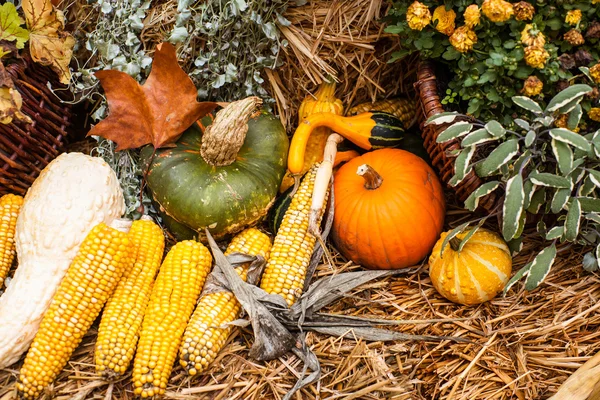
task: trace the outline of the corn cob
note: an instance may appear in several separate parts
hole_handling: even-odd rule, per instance
[[[128,263],[133,262],[130,253],[130,245],[127,234],[102,223],[93,228],[83,241],[77,254],[60,284],[49,308],[43,318],[39,329],[28,352],[20,372],[17,388],[22,398],[29,399],[37,397],[57,376],[66,364],[110,296],[124,271],[129,268]]]
[[[99,327],[95,351],[96,372],[103,376],[110,378],[124,373],[133,359],[145,310],[149,300],[155,276],[160,266],[164,249],[164,236],[161,228],[150,219],[142,219],[133,222],[129,235],[134,250],[135,260],[130,269],[126,270],[105,307]]]
[[[299,298],[302,292],[306,273],[315,244],[316,238],[308,230],[311,201],[316,173],[320,163],[317,163],[307,172],[293,198],[290,205],[285,214],[274,241],[270,256],[261,281],[261,288],[269,293],[281,295],[290,306]],[[317,223],[320,223],[323,213],[317,219]]]
[[[223,325],[232,322],[237,319],[241,310],[241,306],[233,294],[228,291],[221,291],[203,294],[200,299],[193,315],[186,329],[180,352],[179,362],[191,376],[202,372],[216,357],[228,338],[232,330],[231,326],[220,327]],[[248,228],[235,237],[226,250],[225,255],[237,252],[254,256],[259,255],[267,259],[271,246],[271,242],[269,237],[255,228]],[[246,281],[249,265],[242,265],[235,268],[242,279]]]
[[[133,380],[135,394],[145,398],[164,394],[167,384],[182,338],[183,334],[211,267],[212,257],[208,249],[198,242],[187,240],[178,243],[169,251],[160,269],[144,317],[139,342],[134,361]]]
[[[348,115],[356,115],[364,112],[375,111],[385,112],[393,115],[400,119],[407,129],[413,125],[416,120],[416,110],[417,112],[416,101],[404,98],[392,98],[394,99],[378,100],[373,103],[369,102],[363,103],[351,108],[348,112]]]
[[[17,218],[18,214],[23,203],[23,199],[20,195],[8,194],[0,197],[0,290],[3,286],[4,281],[7,276],[16,254],[14,237]]]

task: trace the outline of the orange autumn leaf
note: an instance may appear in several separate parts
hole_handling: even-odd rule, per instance
[[[68,33],[64,31],[65,22],[63,13],[55,8],[50,0],[22,0],[22,7],[29,32],[29,39],[30,53],[33,60],[43,65],[49,66],[58,74],[60,82],[68,84],[71,77],[69,66],[72,56],[75,39]]]
[[[182,133],[196,121],[215,109],[218,104],[213,102],[196,102],[197,90],[190,78],[179,66],[174,47],[168,43],[162,43],[156,48],[151,72],[145,83],[141,85],[126,73],[114,70],[99,71],[94,74],[100,81],[107,97],[109,108],[109,116],[95,126],[88,134],[99,136],[116,142],[118,150],[137,148],[151,143],[156,149],[175,142]]]

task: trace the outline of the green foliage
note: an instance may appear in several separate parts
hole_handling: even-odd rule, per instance
[[[461,143],[464,152],[471,154],[477,152],[479,156],[459,160],[458,156],[455,163],[455,179],[462,179],[466,171],[473,170],[481,177],[495,177],[474,191],[465,202],[465,207],[473,212],[476,208],[480,199],[494,191],[503,192],[502,231],[505,240],[509,243],[520,240],[527,213],[538,214],[540,221],[555,221],[554,226],[546,226],[544,222],[538,223],[538,231],[541,236],[552,242],[509,281],[506,291],[521,278],[525,278],[525,289],[531,290],[537,287],[548,274],[556,256],[556,242],[571,242],[584,245],[600,246],[600,130],[585,133],[580,131],[579,119],[582,113],[580,105],[586,96],[593,91],[592,85],[580,84],[569,87],[555,95],[545,107],[531,99],[521,96],[513,97],[514,105],[530,116],[516,121],[514,130],[503,126],[494,120],[485,123],[465,115],[448,113],[430,118],[426,124],[454,123],[439,135],[439,143],[457,139],[467,132],[471,132]],[[585,255],[584,265],[587,270],[596,270],[600,264],[599,246]],[[477,132],[486,132],[496,140],[486,142],[485,147],[478,141],[466,142],[468,138]],[[574,121],[572,128],[556,127],[560,122],[556,116],[569,109],[568,119]],[[464,223],[457,232],[468,228]]]
[[[443,103],[447,109],[460,111],[484,120],[496,119],[503,124],[513,127],[513,120],[522,113],[510,99],[520,94],[526,79],[531,76],[539,78],[543,84],[542,93],[535,98],[541,101],[551,98],[576,76],[581,75],[579,67],[588,67],[598,62],[600,57],[600,7],[586,0],[560,1],[529,1],[536,11],[532,21],[517,21],[514,16],[504,23],[492,23],[482,12],[479,25],[473,27],[478,39],[472,50],[461,54],[450,44],[449,37],[435,29],[433,22],[420,31],[411,29],[407,22],[407,10],[413,0],[395,1],[387,16],[388,25],[385,31],[400,35],[403,48],[392,56],[391,62],[417,51],[422,58],[434,60],[450,71],[452,76]],[[533,68],[526,63],[524,50],[526,46],[521,41],[521,34],[527,23],[532,23],[545,37],[545,49],[550,55],[543,69]],[[446,8],[456,11],[456,28],[464,24],[463,12],[471,4],[482,5],[483,0],[449,0],[443,3]],[[578,30],[586,38],[582,46],[574,46],[564,39],[564,34],[572,29]],[[583,18],[576,27],[565,23],[566,12],[576,9],[582,10]],[[423,4],[427,6],[432,14],[434,9],[442,3],[431,0],[423,0]],[[582,100],[583,109],[588,110],[591,106],[592,99]]]
[[[280,65],[280,50],[287,42],[281,39],[276,23],[283,25],[290,24],[281,15],[287,7],[288,0],[212,0],[206,1],[179,0],[175,23],[171,32],[165,32],[163,40],[176,44],[181,61],[198,89],[199,100],[233,101],[252,95],[257,95],[269,103],[273,102],[264,88],[261,72],[266,68],[274,68]],[[77,98],[95,100],[95,110],[92,115],[93,120],[98,121],[106,117],[108,110],[106,100],[100,95],[98,82],[92,73],[100,70],[115,69],[126,73],[142,83],[150,72],[152,60],[140,38],[144,23],[151,6],[151,0],[88,0],[93,9],[89,13],[96,19],[89,22],[92,29],[88,34],[83,31],[74,32],[77,38],[76,54],[88,53],[88,60],[82,63],[73,75],[75,83],[71,87]],[[125,196],[128,215],[134,216],[140,204],[140,189],[142,185],[142,172],[139,166],[139,151],[114,152],[114,143],[100,139],[98,152],[118,173]],[[145,206],[150,206],[150,201],[144,191],[141,198]]]
[[[253,95],[272,101],[263,86],[264,82],[261,74],[264,68],[272,69],[281,66],[280,49],[288,43],[281,39],[276,24],[286,26],[291,23],[281,16],[287,7],[288,0],[246,0],[208,1],[179,0],[176,24],[168,37],[173,44],[182,44],[184,49],[183,54],[193,54],[195,58],[189,73],[199,90],[199,95],[203,99],[230,101]],[[197,48],[198,36],[205,40],[205,45]]]

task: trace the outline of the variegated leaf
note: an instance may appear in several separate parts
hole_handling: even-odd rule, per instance
[[[528,208],[530,203],[536,187],[530,179],[525,179],[523,184],[524,198],[524,204],[523,208],[526,209]]]
[[[462,138],[461,147],[467,147],[476,145],[492,141],[497,140],[497,138],[491,135],[483,128],[470,132],[463,140]]]
[[[536,102],[525,96],[513,96],[512,101],[518,106],[524,109],[532,112],[538,114],[542,113],[543,111],[539,104]]]
[[[506,294],[512,287],[516,283],[521,279],[528,274],[532,264],[532,262],[530,262],[520,269],[507,283],[503,291],[503,295],[507,295]]]
[[[440,250],[440,258],[443,254],[444,250],[451,240],[466,229],[468,228],[470,222],[466,222],[451,230],[445,237]]]
[[[587,152],[591,150],[591,146],[589,142],[582,136],[578,134],[567,129],[561,128],[555,128],[550,130],[550,136],[555,139]]]
[[[589,170],[589,174],[588,176],[590,180],[596,187],[600,187],[600,171],[594,170]]]
[[[496,181],[491,181],[493,182],[488,182],[482,185],[473,192],[465,201],[464,205],[467,210],[473,211],[478,208],[479,201],[481,198],[491,193],[495,190],[500,186],[500,182]]]
[[[574,241],[579,233],[581,218],[581,207],[578,199],[574,198],[570,204],[565,223],[565,239],[569,241]]]
[[[488,122],[487,122],[485,126],[485,128],[489,134],[497,138],[501,138],[505,136],[506,130],[498,121],[492,120]]]
[[[458,252],[462,251],[462,250],[465,245],[477,231],[485,222],[487,218],[482,218],[476,226],[471,229],[463,238],[460,243],[458,250]]]
[[[541,207],[545,204],[546,200],[546,187],[541,187],[535,191],[533,195],[528,208],[527,207],[527,212],[532,214],[536,214],[540,212]]]
[[[456,112],[442,112],[431,117],[426,121],[425,126],[430,125],[440,125],[444,124],[451,123],[458,117],[460,116],[460,114]]]
[[[570,111],[568,119],[567,126],[570,130],[575,130],[578,125],[580,121],[583,114],[583,110],[580,104],[576,104],[572,111]]]
[[[454,165],[455,170],[455,174],[449,182],[450,185],[454,187],[464,180],[467,174],[470,172],[471,168],[469,164],[472,157],[474,153],[476,148],[472,146],[461,151],[461,152],[455,160]]]
[[[546,233],[546,240],[554,240],[560,238],[564,234],[564,230],[565,230],[564,226],[556,226],[552,228]]]
[[[517,118],[514,121],[518,126],[524,130],[529,130],[530,128],[530,123],[522,119]]]
[[[475,167],[477,174],[483,178],[492,174],[502,166],[508,163],[519,151],[518,139],[510,139],[503,143],[493,150],[487,158]]]
[[[519,227],[520,218],[523,211],[524,200],[523,183],[522,175],[518,174],[508,180],[506,186],[506,193],[503,208],[503,215],[502,230],[504,239],[508,241],[515,237]]]
[[[540,186],[544,186],[558,188],[571,188],[571,182],[568,178],[548,173],[540,173],[534,170],[529,176],[533,183]]]
[[[524,140],[525,146],[529,148],[534,142],[536,138],[536,132],[532,130],[528,131],[525,137],[525,142]]]
[[[460,137],[468,133],[473,129],[473,125],[469,123],[464,121],[459,121],[461,122],[457,122],[450,126],[441,133],[440,133],[436,139],[436,143],[443,143]]]
[[[535,258],[532,263],[526,278],[525,287],[526,290],[533,290],[541,284],[548,274],[554,262],[557,253],[555,245],[552,244],[540,252]]]
[[[551,202],[551,209],[552,213],[557,214],[562,210],[567,203],[570,197],[571,191],[570,189],[559,189],[555,191],[555,192]]]
[[[554,154],[557,160],[561,173],[565,176],[571,172],[573,168],[573,163],[574,159],[573,152],[570,147],[570,146],[565,143],[552,139],[551,143],[551,147]]]
[[[579,202],[581,207],[582,212],[589,212],[600,213],[600,199],[589,197],[578,197]]]
[[[600,224],[600,214],[596,213],[586,213],[588,214],[584,214],[584,218],[586,219],[597,223]]]
[[[556,95],[551,99],[546,108],[545,112],[549,113],[553,112],[570,103],[576,99],[581,98],[586,94],[592,91],[592,89],[589,85],[583,84],[575,84],[563,90]]]

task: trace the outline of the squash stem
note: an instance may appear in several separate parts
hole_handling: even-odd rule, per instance
[[[357,175],[362,176],[365,181],[364,187],[369,190],[374,190],[380,187],[383,182],[383,178],[370,166],[368,164],[364,164],[359,166],[357,170]]]
[[[248,97],[248,98],[230,103],[216,114],[215,118],[212,124],[207,127],[202,138],[201,155],[208,164],[215,166],[224,166],[229,165],[235,161],[239,150],[243,146],[248,129],[248,122],[262,103],[261,99],[257,97]]]
[[[459,250],[461,241],[459,238],[455,237],[451,239],[450,238],[449,244],[452,249],[453,250],[457,252]]]

